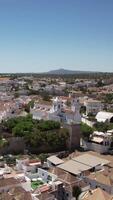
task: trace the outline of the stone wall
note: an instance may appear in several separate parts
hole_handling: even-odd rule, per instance
[[[76,150],[75,149],[80,147],[80,139],[81,137],[80,124],[66,124],[63,126],[69,130],[69,137],[70,135],[68,142],[67,141],[67,146],[70,151],[72,150]]]
[[[11,137],[13,138],[9,138],[8,144],[5,146],[1,148],[0,149],[0,154],[4,155],[5,154],[13,154],[24,153],[25,148],[25,144],[23,138],[19,137]]]

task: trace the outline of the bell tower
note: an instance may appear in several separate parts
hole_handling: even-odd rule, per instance
[[[78,99],[74,97],[73,99],[72,97],[71,106],[71,110],[74,112],[79,109],[79,100]]]
[[[75,149],[80,147],[80,143],[81,133],[80,126],[81,120],[80,109],[79,100],[77,98],[73,97],[71,103],[71,110],[73,113],[73,119],[71,123],[67,123],[64,125],[69,131],[69,139],[67,143],[67,146],[70,151],[76,150]]]
[[[79,99],[74,97],[71,102],[71,109],[73,113],[74,117],[74,122],[78,124],[81,122],[81,118],[80,111]]]
[[[57,114],[61,113],[62,107],[62,103],[58,97],[56,97],[53,101],[53,105],[51,111],[52,112],[54,113],[55,111]]]

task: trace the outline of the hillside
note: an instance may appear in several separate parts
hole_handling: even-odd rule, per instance
[[[63,75],[68,74],[66,75],[71,74],[77,74],[88,73],[92,73],[94,72],[82,71],[78,71],[74,70],[76,71],[72,70],[69,70],[61,68],[60,69],[54,70],[52,70],[46,73],[47,74],[61,75]]]

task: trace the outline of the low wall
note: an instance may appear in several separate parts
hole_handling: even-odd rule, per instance
[[[25,175],[31,180],[35,178],[39,178],[39,174],[38,173],[34,173],[26,172]]]
[[[95,122],[92,122],[87,119],[83,117],[82,117],[81,121],[91,127],[93,127],[94,123]]]
[[[82,145],[88,149],[89,150],[91,150],[99,153],[103,153],[108,152],[109,147],[98,144],[94,143],[86,142],[87,141],[82,141]]]

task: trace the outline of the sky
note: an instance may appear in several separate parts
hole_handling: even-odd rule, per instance
[[[5,72],[43,72],[60,68],[77,70],[113,72],[113,0],[0,0],[0,73]]]

